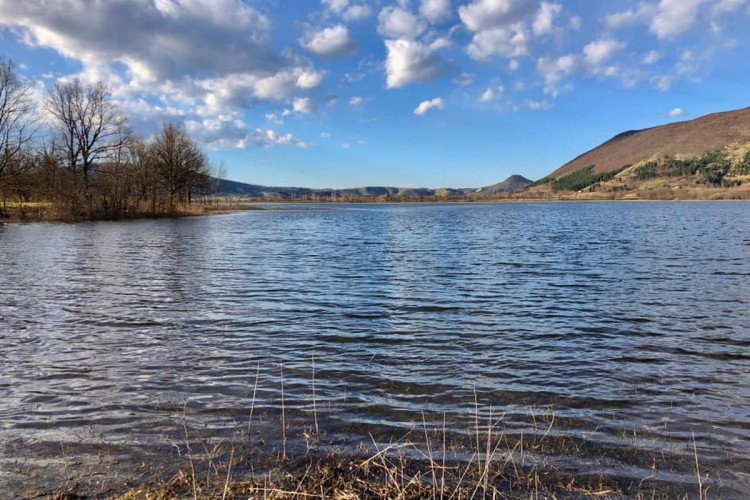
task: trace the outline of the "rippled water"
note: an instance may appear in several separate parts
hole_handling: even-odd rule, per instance
[[[19,463],[32,467],[75,448],[79,454],[160,457],[173,453],[184,417],[207,437],[229,436],[248,421],[251,405],[257,418],[252,427],[259,435],[278,436],[282,368],[290,447],[300,446],[314,405],[326,434],[343,446],[399,434],[425,421],[444,424],[456,435],[470,434],[474,413],[502,415],[505,433],[538,432],[537,419],[545,420],[540,432],[572,437],[584,445],[581,455],[551,457],[572,473],[593,470],[637,479],[654,476],[648,453],[693,458],[733,491],[750,491],[750,205],[743,203],[569,203],[555,204],[285,206],[215,217],[108,223],[0,225],[0,484],[19,471]],[[676,483],[694,482],[694,470],[676,465],[656,479]]]

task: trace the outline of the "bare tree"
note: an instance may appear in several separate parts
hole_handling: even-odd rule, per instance
[[[7,178],[14,174],[20,174],[23,170],[24,163],[23,158],[24,149],[32,140],[37,128],[37,117],[36,108],[32,97],[30,84],[19,77],[11,60],[6,62],[0,57],[0,192],[3,192]]]
[[[165,123],[161,133],[155,137],[151,145],[151,160],[159,178],[168,196],[169,207],[170,213],[175,211],[177,201],[191,201],[191,195],[194,189],[204,187],[208,180],[208,162],[206,157],[200,149],[184,130],[171,123]]]
[[[57,83],[50,91],[46,100],[46,109],[57,123],[57,136],[66,154],[67,167],[72,173],[77,185],[79,171],[83,182],[83,191],[88,207],[89,217],[92,213],[92,195],[90,187],[90,175],[97,164],[115,159],[130,138],[130,128],[125,117],[111,100],[111,95],[107,86],[100,82],[94,85],[83,85],[80,80],[76,79],[68,83]]]

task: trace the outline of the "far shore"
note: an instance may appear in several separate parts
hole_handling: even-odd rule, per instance
[[[750,201],[750,190],[724,189],[703,189],[674,192],[672,196],[655,196],[651,192],[639,197],[636,193],[626,193],[622,196],[611,196],[612,193],[572,193],[555,196],[531,197],[510,194],[506,196],[490,197],[453,197],[439,198],[435,197],[415,199],[405,198],[386,198],[320,199],[270,199],[230,197],[181,206],[172,213],[154,213],[142,212],[115,219],[109,218],[78,218],[60,217],[52,204],[43,203],[14,204],[6,206],[4,211],[0,208],[0,224],[30,222],[79,222],[99,220],[115,221],[120,220],[157,219],[225,215],[244,211],[261,210],[260,206],[277,205],[362,205],[385,204],[395,205],[466,204],[539,203],[558,203],[583,202],[587,203],[618,202],[685,202]]]

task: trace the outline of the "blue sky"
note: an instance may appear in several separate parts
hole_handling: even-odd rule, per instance
[[[0,56],[14,60],[23,75],[34,81],[39,99],[56,80],[78,77],[87,82],[104,81],[137,133],[149,138],[165,120],[182,124],[207,152],[214,163],[225,165],[228,178],[257,184],[326,187],[381,185],[412,187],[474,187],[496,183],[515,173],[536,179],[619,132],[750,106],[750,0],[549,0],[55,0],[0,0]]]

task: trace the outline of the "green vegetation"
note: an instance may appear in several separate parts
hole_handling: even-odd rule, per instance
[[[750,150],[745,153],[743,158],[740,162],[733,166],[732,170],[729,172],[732,174],[738,176],[750,175]]]
[[[630,166],[626,166],[611,172],[599,173],[594,172],[595,165],[592,165],[552,181],[552,189],[554,192],[565,191],[579,191],[598,183],[608,181]]]
[[[546,185],[552,182],[553,182],[554,179],[548,176],[546,176],[534,182],[526,188],[530,188],[538,186]]]
[[[635,169],[634,174],[636,179],[642,181],[649,180],[657,177],[657,172],[658,164],[655,162],[649,162]]]

